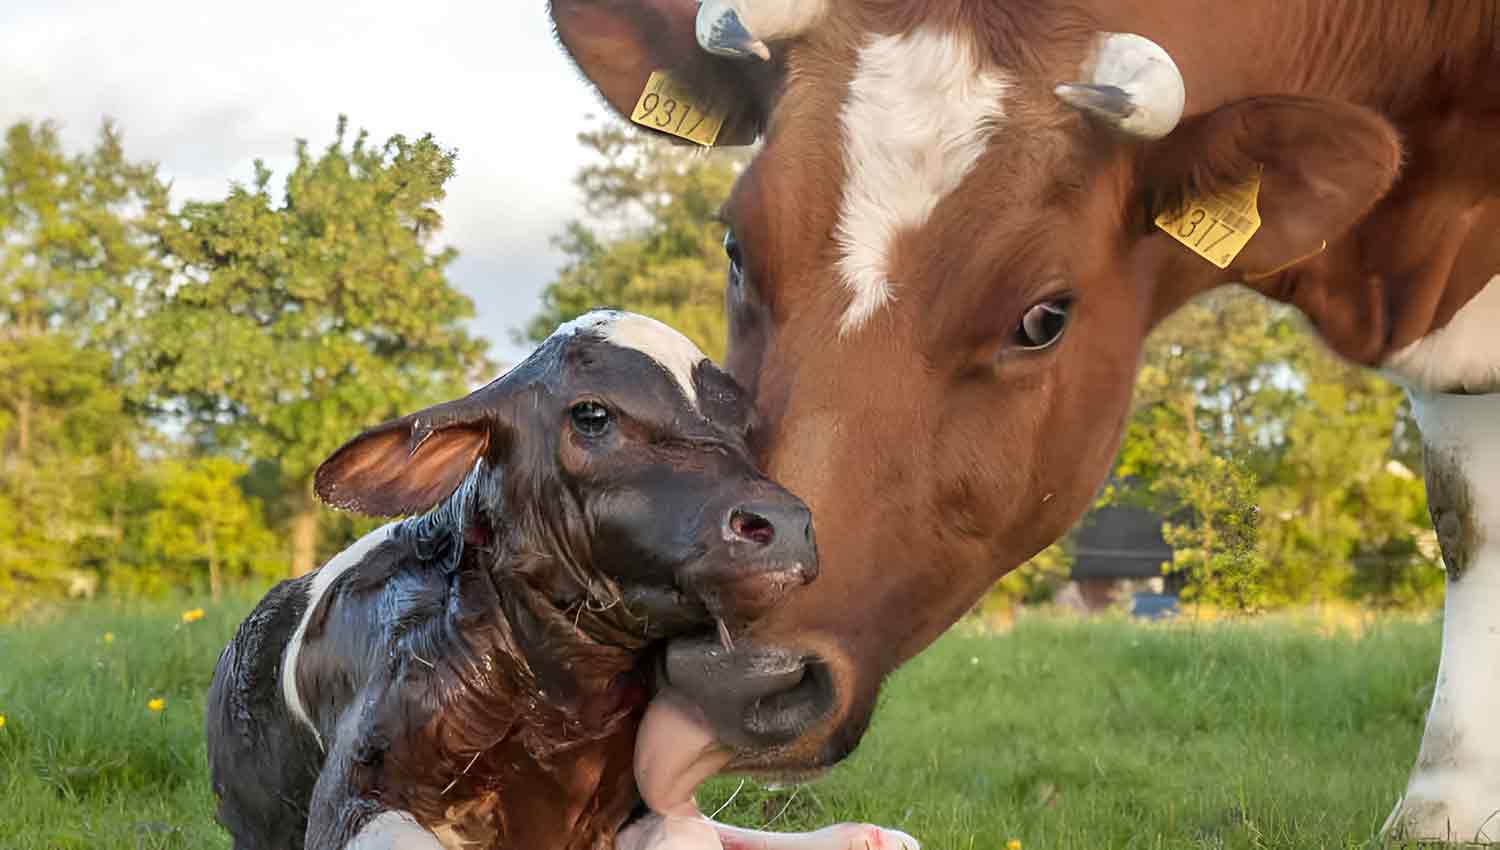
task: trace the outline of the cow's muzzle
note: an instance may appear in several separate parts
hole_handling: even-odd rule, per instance
[[[762,753],[790,744],[831,713],[836,700],[829,670],[820,660],[778,648],[757,646],[744,641],[730,650],[713,639],[682,639],[669,643],[661,672],[666,682],[700,707],[720,744],[743,753]]]

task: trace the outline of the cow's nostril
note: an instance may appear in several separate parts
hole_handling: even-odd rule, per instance
[[[776,534],[774,526],[769,520],[755,513],[741,509],[736,509],[731,515],[729,524],[731,532],[739,538],[764,546],[773,542]]]

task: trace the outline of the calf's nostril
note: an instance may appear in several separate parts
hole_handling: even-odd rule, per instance
[[[776,534],[774,525],[767,519],[753,512],[741,509],[732,512],[729,524],[731,532],[737,537],[763,546],[768,545],[774,541]]]

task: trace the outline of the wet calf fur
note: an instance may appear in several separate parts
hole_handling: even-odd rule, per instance
[[[757,472],[744,449],[750,410],[738,387],[683,337],[659,323],[629,314],[597,311],[561,328],[520,365],[472,395],[372,428],[337,451],[317,472],[316,492],[331,505],[373,515],[418,515],[375,530],[311,575],[277,585],[245,621],[218,661],[207,707],[208,752],[219,818],[240,848],[458,847],[603,850],[640,804],[631,769],[636,729],[648,698],[647,652],[660,639],[700,632],[732,632],[817,574],[810,515],[802,503]]]

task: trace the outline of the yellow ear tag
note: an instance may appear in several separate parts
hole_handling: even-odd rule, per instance
[[[1260,177],[1258,172],[1249,182],[1219,195],[1190,198],[1182,210],[1165,212],[1155,217],[1156,226],[1185,246],[1220,269],[1227,268],[1262,225],[1257,206]]]
[[[702,103],[685,87],[679,84],[663,71],[652,72],[630,118],[634,123],[694,142],[705,147],[713,146],[727,118],[728,110],[714,103]]]

